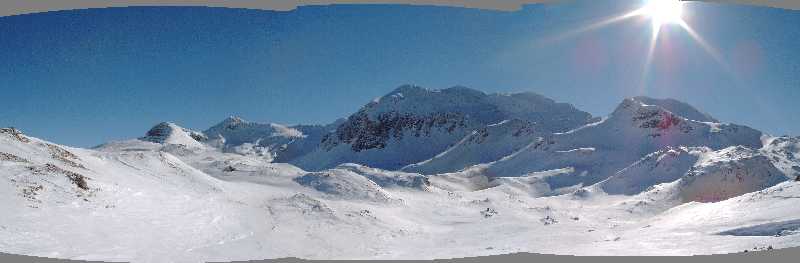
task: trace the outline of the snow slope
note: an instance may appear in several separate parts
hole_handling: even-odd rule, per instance
[[[416,172],[426,174],[432,174],[458,171],[472,165],[491,162],[511,154],[519,150],[526,145],[538,139],[535,126],[532,122],[516,119],[512,119],[489,125],[478,129],[466,136],[453,146],[441,153],[428,160],[403,167],[402,170],[412,172]]]

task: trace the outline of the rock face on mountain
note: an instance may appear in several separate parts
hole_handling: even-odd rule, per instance
[[[516,119],[531,122],[534,128],[543,132],[556,132],[565,131],[587,124],[591,119],[590,114],[579,110],[568,104],[556,102],[532,93],[504,94],[488,94],[475,90],[462,87],[456,87],[440,90],[429,90],[409,85],[398,88],[386,95],[366,105],[352,115],[332,133],[325,136],[319,148],[307,155],[291,162],[305,169],[315,170],[333,167],[339,163],[352,162],[380,168],[393,170],[431,158],[447,149],[475,130],[507,120]]]

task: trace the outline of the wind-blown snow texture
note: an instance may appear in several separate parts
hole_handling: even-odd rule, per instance
[[[676,100],[638,97],[624,99],[611,115],[598,119],[571,106],[532,93],[487,94],[461,86],[437,91],[405,85],[366,105],[351,116],[328,125],[288,125],[253,123],[234,116],[200,133],[169,122],[157,124],[141,138],[107,143],[91,149],[72,148],[30,137],[15,128],[0,129],[0,225],[0,252],[73,259],[145,262],[205,262],[290,257],[321,259],[383,258],[429,259],[525,252],[585,255],[682,255],[728,253],[800,245],[800,205],[800,137],[773,137],[746,126],[723,123],[687,104]]]

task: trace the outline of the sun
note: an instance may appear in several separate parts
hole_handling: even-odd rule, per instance
[[[683,22],[682,17],[682,3],[678,0],[648,0],[645,6],[641,10],[643,14],[651,18],[654,28],[658,28],[666,24],[679,24]]]

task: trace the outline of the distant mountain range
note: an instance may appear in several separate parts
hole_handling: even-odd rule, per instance
[[[170,123],[160,123],[139,140],[192,147],[207,146],[231,153],[260,157],[272,163],[287,163],[308,171],[319,171],[350,163],[387,170],[398,170],[429,175],[476,170],[489,177],[516,177],[538,172],[559,170],[564,172],[547,176],[544,180],[553,193],[601,182],[607,187],[630,168],[664,151],[715,153],[720,150],[736,146],[732,151],[743,152],[761,149],[769,137],[761,132],[746,126],[724,123],[686,103],[671,99],[658,99],[641,96],[624,99],[608,117],[598,118],[567,103],[560,103],[535,93],[486,94],[480,91],[460,86],[439,90],[431,90],[405,84],[365,105],[354,114],[327,125],[301,125],[289,126],[273,123],[254,123],[232,116],[202,132],[192,131]],[[798,176],[799,164],[776,163],[787,179]],[[660,179],[647,184],[628,187],[642,190],[651,184],[667,182]],[[669,178],[686,173],[685,167]]]

